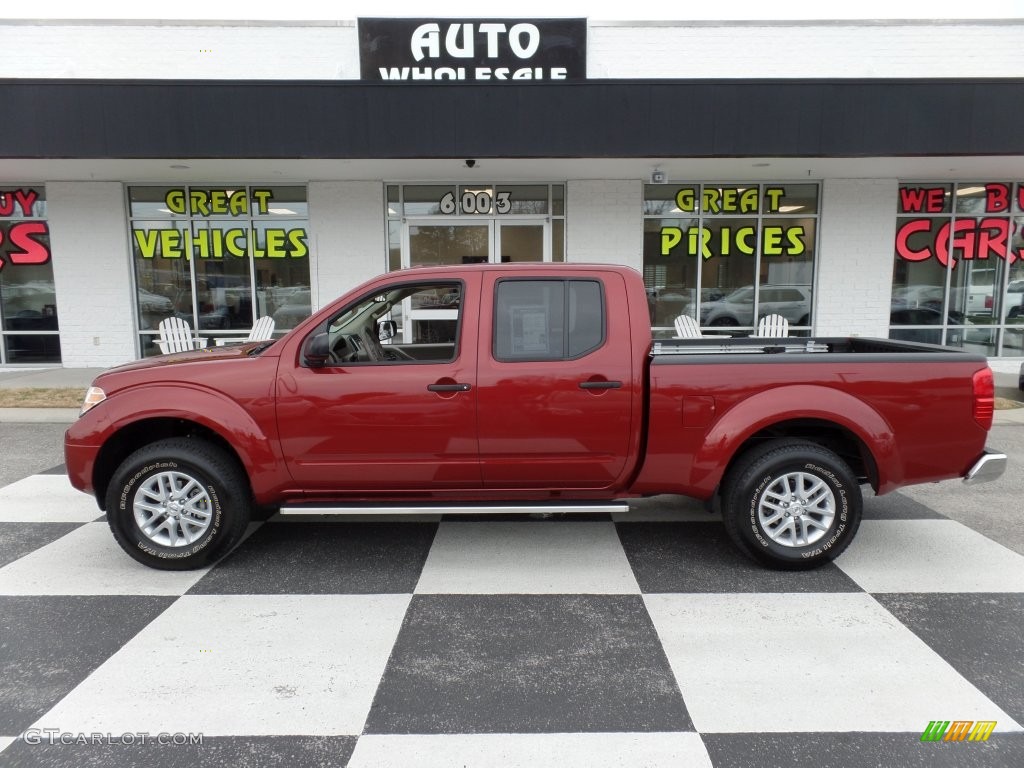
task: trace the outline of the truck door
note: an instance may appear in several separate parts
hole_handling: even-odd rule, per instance
[[[612,485],[623,472],[630,453],[633,428],[634,381],[625,282],[617,273],[553,278],[487,272],[484,276],[483,305],[491,309],[481,315],[477,393],[481,466],[485,488],[598,489]]]
[[[476,367],[475,322],[478,312],[480,274],[468,273],[457,279],[422,278],[387,283],[342,309],[311,334],[328,333],[330,355],[327,365],[317,368],[299,364],[278,380],[278,426],[284,455],[294,481],[307,490],[379,492],[481,488],[476,427]]]

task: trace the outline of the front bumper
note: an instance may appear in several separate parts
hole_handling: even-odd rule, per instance
[[[1006,468],[1008,458],[1006,454],[986,451],[975,463],[963,478],[964,484],[977,484],[994,480],[1002,476]]]

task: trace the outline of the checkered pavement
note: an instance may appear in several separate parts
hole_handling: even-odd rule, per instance
[[[121,552],[90,498],[71,489],[60,468],[0,488],[0,766],[481,766],[872,766],[1024,766],[1024,557],[902,494],[870,499],[858,539],[836,563],[806,574],[767,571],[739,556],[728,542],[720,522],[693,502],[671,496],[636,502],[630,514],[576,518],[273,519],[253,526],[241,545],[212,569],[162,573],[140,565]],[[987,743],[922,743],[919,736],[931,720],[997,721]],[[142,734],[202,734],[202,744],[140,744]]]

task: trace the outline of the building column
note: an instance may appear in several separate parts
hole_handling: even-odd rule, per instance
[[[860,335],[887,338],[891,299],[898,181],[894,179],[825,179],[822,186],[820,228],[814,322],[814,334],[820,336]]]
[[[47,212],[52,254],[62,358],[64,367],[108,367],[136,360],[136,326],[124,189],[119,182],[53,182],[46,184]]]
[[[310,182],[308,186],[310,229],[314,239],[313,248],[314,259],[311,265],[311,282],[314,312],[362,282],[387,271],[387,226],[384,214],[384,187],[381,181],[327,182]]]
[[[643,272],[643,183],[638,180],[577,180],[567,182],[566,197],[566,261],[571,262],[618,264],[629,266]]]

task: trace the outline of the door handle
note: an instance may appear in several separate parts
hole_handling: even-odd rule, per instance
[[[579,388],[587,390],[616,389],[622,387],[622,381],[585,381],[579,383]]]
[[[469,391],[471,388],[470,384],[464,383],[457,383],[445,384],[435,383],[427,386],[427,390],[433,392],[460,392]]]

